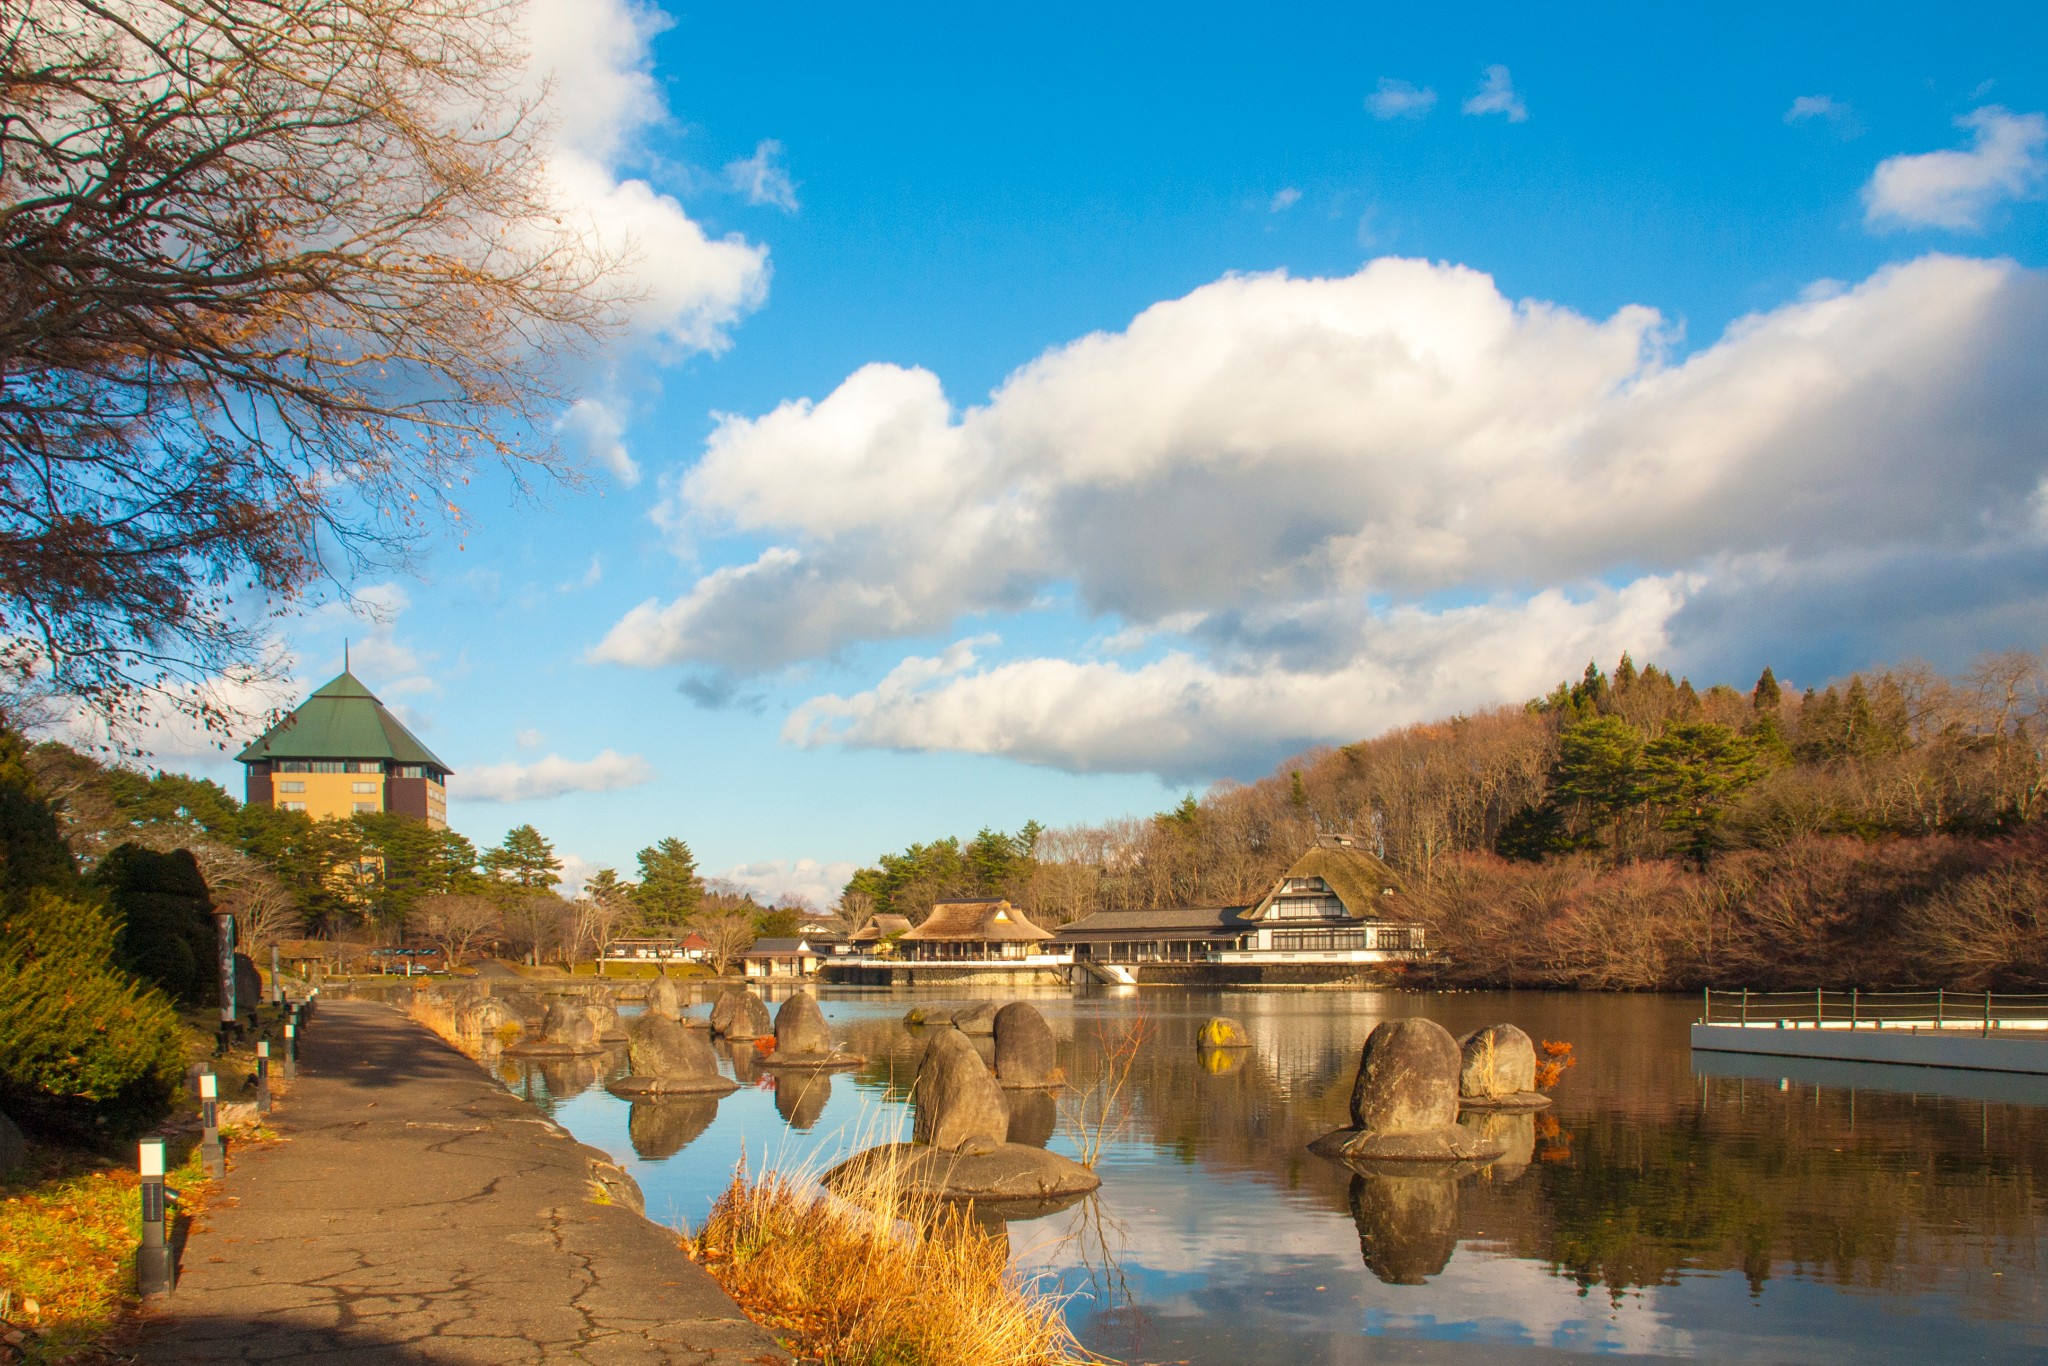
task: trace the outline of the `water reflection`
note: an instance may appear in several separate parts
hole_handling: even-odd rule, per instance
[[[1124,1089],[1128,1104],[1102,1151],[1099,1196],[1004,1228],[1020,1266],[1074,1292],[1069,1318],[1088,1347],[1130,1361],[1362,1361],[1361,1334],[1409,1340],[1412,1359],[1495,1363],[1524,1349],[1759,1360],[2048,1359],[2048,1111],[2019,1089],[1951,1073],[1985,1094],[1941,1095],[1924,1073],[1869,1080],[1770,1061],[1755,1076],[1729,1075],[1707,1054],[1696,1075],[1686,1037],[1692,1001],[1532,994],[1145,993],[1073,998],[1037,995],[1073,1088],[1102,1080],[1104,1039],[1142,1013],[1148,1034]],[[869,1062],[836,1078],[761,1078],[752,1048],[718,1046],[722,1066],[749,1088],[690,1113],[646,1114],[594,1088],[614,1056],[502,1064],[508,1083],[629,1165],[656,1213],[696,1221],[740,1160],[791,1167],[894,1135],[928,1031],[902,1025],[909,994],[873,992],[823,1001],[834,1035]],[[1506,1157],[1469,1176],[1353,1170],[1306,1153],[1308,1141],[1344,1123],[1360,1043],[1378,1020],[1425,1013],[1457,1034],[1501,1019],[1576,1046],[1580,1061],[1544,1114],[1469,1114],[1460,1121],[1507,1143]],[[1053,1093],[1012,1091],[1011,1140],[1079,1151]],[[1254,1046],[1206,1056],[1192,1045],[1201,1021],[1218,1012],[1244,1020]]]
[[[824,1071],[810,1072],[782,1071],[772,1075],[776,1112],[797,1132],[807,1132],[815,1126],[830,1098],[832,1089],[831,1074]]]
[[[1383,1284],[1417,1285],[1445,1270],[1458,1243],[1458,1198],[1456,1177],[1438,1172],[1404,1174],[1376,1171],[1353,1173],[1349,1189],[1350,1212],[1358,1229],[1362,1261]]]
[[[717,1117],[717,1099],[702,1097],[635,1099],[630,1104],[628,1132],[634,1153],[642,1159],[654,1161],[672,1157],[704,1133]]]

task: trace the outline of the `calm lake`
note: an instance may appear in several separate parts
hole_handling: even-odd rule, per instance
[[[1513,993],[1145,992],[1031,995],[1059,1038],[1069,1079],[1086,1088],[1102,1074],[1103,1041],[1141,1032],[1123,1128],[1102,1150],[1100,1194],[1067,1210],[1007,1225],[1014,1258],[1071,1293],[1069,1322],[1088,1349],[1129,1363],[1523,1362],[1597,1353],[1776,1362],[2048,1360],[2048,1081],[2017,1077],[1743,1060],[1689,1052],[1695,999]],[[815,1169],[854,1146],[909,1134],[908,1093],[925,1035],[900,1023],[910,1006],[968,1002],[971,992],[822,992],[827,1020],[869,1064],[854,1073],[772,1079],[740,1056],[742,1089],[718,1102],[625,1103],[603,1089],[623,1060],[496,1063],[501,1076],[587,1143],[613,1154],[641,1183],[650,1217],[696,1224],[738,1164]],[[1575,1046],[1578,1063],[1557,1088],[1555,1107],[1513,1134],[1510,1158],[1463,1180],[1364,1177],[1305,1151],[1309,1141],[1343,1124],[1361,1043],[1378,1020],[1425,1014],[1457,1034],[1499,1020]],[[1195,1029],[1212,1013],[1242,1019],[1256,1043],[1233,1068],[1211,1071],[1192,1044]],[[1049,1147],[1076,1156],[1076,1137],[1046,1105],[1015,1122],[1053,1132]]]

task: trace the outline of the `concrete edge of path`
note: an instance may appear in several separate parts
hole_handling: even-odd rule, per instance
[[[325,1363],[787,1363],[791,1358],[681,1248],[677,1234],[641,1213],[638,1188],[618,1165],[503,1088],[466,1055],[389,1005],[326,999],[302,1046],[300,1077],[268,1123],[286,1142],[233,1152],[226,1182],[186,1241],[177,1292],[147,1311],[139,1345],[142,1360],[163,1363],[276,1362],[302,1357]]]

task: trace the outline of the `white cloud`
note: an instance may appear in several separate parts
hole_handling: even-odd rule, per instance
[[[796,213],[799,207],[794,185],[786,169],[777,162],[783,151],[780,141],[769,139],[758,143],[752,156],[727,163],[724,170],[728,185],[736,192],[744,195],[749,204],[774,206],[788,213]]]
[[[1269,212],[1280,213],[1294,206],[1302,197],[1300,189],[1292,186],[1288,186],[1275,193],[1268,204]]]
[[[545,737],[543,733],[537,729],[531,728],[523,728],[515,733],[515,742],[518,747],[523,750],[538,748],[544,743]]]
[[[1972,131],[1970,148],[1894,156],[1879,163],[1863,191],[1868,226],[1939,227],[1958,231],[1983,228],[1987,214],[2001,202],[2038,197],[2048,183],[2048,117],[2040,113],[2014,114],[1996,106],[1988,106],[1956,119],[1956,126]]]
[[[520,17],[531,58],[526,75],[529,94],[540,99],[552,140],[546,154],[546,181],[566,227],[580,230],[621,267],[617,282],[628,308],[628,328],[594,367],[605,372],[636,351],[722,350],[732,326],[766,297],[767,251],[735,234],[714,239],[669,195],[624,169],[641,156],[643,135],[670,117],[652,69],[651,40],[669,22],[657,9],[638,0],[528,0]]]
[[[1518,696],[1523,683],[1666,635],[1681,652],[1689,602],[1714,603],[1721,618],[1789,609],[1802,564],[1977,554],[1986,545],[2036,545],[2048,393],[2048,280],[2010,264],[1932,255],[1738,321],[1718,342],[1675,360],[1673,331],[1655,310],[1629,306],[1602,320],[1501,294],[1487,275],[1446,264],[1383,258],[1346,277],[1231,276],[1036,358],[979,405],[957,410],[928,370],[866,365],[821,400],[792,400],[757,418],[723,415],[701,461],[670,490],[670,517],[765,544],[752,560],[705,573],[679,599],[645,601],[612,628],[595,655],[642,668],[683,663],[741,675],[831,656],[858,642],[938,635],[968,616],[1031,611],[1049,591],[1135,656],[1113,668],[1080,660],[925,661],[867,691],[815,699],[789,721],[796,743],[942,744],[1073,766],[1184,766],[1266,738],[1352,736],[1397,713],[1403,688],[1427,711]],[[1473,671],[1475,691],[1444,691],[1431,670],[1475,638],[1527,669]],[[1774,556],[1787,567],[1769,586],[1730,567]],[[1921,609],[1907,593],[1876,609],[1867,630]]]
[[[1485,69],[1480,87],[1462,106],[1463,112],[1470,115],[1503,114],[1512,122],[1526,121],[1528,115],[1525,103],[1514,89],[1509,69],[1505,65],[1493,64]]]
[[[544,800],[571,793],[615,791],[647,784],[657,776],[649,762],[640,755],[622,755],[608,748],[588,760],[570,760],[551,754],[530,764],[510,763],[472,767],[457,774],[451,785],[451,793],[459,799],[492,802]]]
[[[867,693],[812,698],[791,712],[782,735],[794,744],[986,753],[1074,771],[1152,771],[1179,782],[1256,769],[1275,756],[1315,743],[1343,743],[1393,726],[1541,693],[1591,659],[1664,649],[1666,623],[1683,601],[1681,580],[1643,579],[1619,591],[1595,591],[1579,601],[1557,591],[1434,613],[1410,607],[1354,623],[1341,659],[1290,668],[1275,650],[1236,650],[1224,664],[1177,652],[1139,666],[1041,657],[980,668],[974,641],[957,644],[936,658],[910,657]]]
[[[586,397],[578,400],[557,420],[555,429],[578,459],[604,467],[624,486],[631,487],[640,482],[641,470],[624,444],[624,424],[611,405],[601,400]]]
[[[1782,119],[1788,124],[1817,119],[1835,122],[1854,117],[1849,107],[1827,95],[1802,95],[1795,98]]]
[[[1404,80],[1381,76],[1376,92],[1365,98],[1366,107],[1377,119],[1388,120],[1403,118],[1416,119],[1424,117],[1432,110],[1437,100],[1436,91],[1426,87],[1418,87]]]
[[[231,757],[262,732],[270,722],[302,700],[303,687],[293,675],[294,659],[274,642],[256,668],[238,668],[205,681],[172,684],[145,699],[138,713],[115,728],[71,699],[54,699],[48,734],[75,747],[97,750],[117,748],[159,759],[218,760]]]
[[[785,898],[795,898],[816,909],[828,908],[836,900],[859,865],[850,861],[822,862],[807,857],[791,860],[766,860],[734,865],[715,876],[750,891],[759,901],[770,904]]]

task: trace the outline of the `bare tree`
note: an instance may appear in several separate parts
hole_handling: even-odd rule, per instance
[[[472,894],[426,896],[417,904],[412,919],[419,932],[443,949],[450,967],[461,967],[473,949],[498,937],[505,931],[500,907],[490,898]]]
[[[693,928],[705,938],[709,946],[708,953],[715,973],[722,976],[752,947],[755,937],[752,916],[741,912],[727,911],[699,915],[693,922]]]
[[[600,289],[609,267],[549,200],[532,97],[520,95],[524,66],[516,0],[18,0],[0,26],[0,640],[13,673],[38,675],[116,719],[155,691],[232,666],[256,669],[259,616],[237,611],[236,589],[274,609],[320,587],[338,569],[398,554],[427,527],[460,517],[455,493],[479,458],[500,461],[520,480],[557,469],[544,435],[560,395],[553,358],[608,324],[614,302]],[[179,688],[173,695],[209,722],[226,720],[210,693]]]

